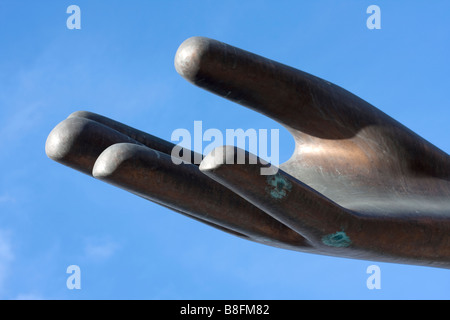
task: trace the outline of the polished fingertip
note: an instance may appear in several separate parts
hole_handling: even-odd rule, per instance
[[[127,160],[135,158],[136,155],[139,151],[139,146],[134,144],[126,143],[119,143],[111,146],[105,149],[99,156],[95,162],[94,166],[92,170],[92,174],[95,178],[100,179],[105,179],[113,175]]]
[[[68,155],[70,155],[76,143],[88,124],[86,120],[77,118],[70,118],[72,119],[67,119],[61,122],[52,130],[47,138],[45,145],[45,151],[47,156],[51,159],[55,161],[60,162],[64,160]]]
[[[97,114],[87,111],[86,111],[80,110],[82,111],[77,111],[70,114],[67,118],[72,118],[76,117],[89,119],[93,116],[98,116]]]
[[[227,145],[229,146],[223,146],[217,147],[213,150],[204,158],[199,167],[200,171],[205,172],[209,172],[218,170],[221,167],[225,165],[236,165],[238,166],[233,166],[237,171],[240,166],[238,165],[255,165],[251,167],[255,168],[271,167],[268,162],[245,150],[237,147]],[[247,169],[244,170],[250,170],[250,166],[245,166]]]
[[[183,77],[187,80],[193,82],[197,79],[197,76],[200,70],[205,57],[207,56],[210,51],[211,44],[214,40],[208,38],[202,37],[191,37],[183,42],[179,47],[176,53],[174,63],[176,71]]]
[[[219,168],[223,165],[228,164],[233,164],[237,163],[237,156],[239,152],[245,156],[245,151],[241,149],[236,148],[232,146],[220,146],[212,150],[201,162],[199,167],[200,171],[204,172],[217,170]]]
[[[91,175],[94,164],[97,158],[105,149],[114,144],[119,143],[138,143],[130,137],[90,119],[78,117],[70,117],[61,122],[52,130],[47,138],[45,145],[45,152],[50,159],[84,173]]]

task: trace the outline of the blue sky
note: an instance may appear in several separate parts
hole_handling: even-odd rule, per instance
[[[235,238],[56,163],[47,158],[44,149],[46,139],[53,127],[74,111],[85,110],[99,113],[168,140],[176,128],[192,129],[195,120],[202,120],[204,128],[280,129],[280,161],[288,160],[293,150],[293,142],[286,130],[270,119],[193,86],[176,74],[173,61],[178,45],[191,36],[210,37],[287,64],[338,84],[376,106],[449,154],[448,124],[450,116],[449,80],[450,28],[448,21],[450,2],[444,0],[426,1],[370,1],[356,0],[334,1],[266,1],[260,0],[188,1],[44,0],[34,1],[0,0],[0,164],[3,169],[0,178],[0,299],[11,299],[450,299],[450,272],[440,269],[326,257],[277,249]],[[67,7],[73,3],[81,7],[81,31],[66,28]],[[381,31],[366,28],[367,7],[372,4],[381,7]],[[368,290],[366,267],[377,264],[381,270],[381,290]],[[68,290],[66,267],[77,264],[81,270],[81,290]]]

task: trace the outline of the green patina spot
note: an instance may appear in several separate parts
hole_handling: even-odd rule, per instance
[[[266,192],[268,192],[273,198],[277,199],[281,199],[285,197],[291,190],[292,188],[292,184],[285,178],[278,173],[277,174],[269,176],[266,177],[268,185],[266,188]]]
[[[325,245],[333,247],[346,247],[350,246],[351,242],[350,238],[347,236],[345,232],[341,231],[322,237],[322,241]]]

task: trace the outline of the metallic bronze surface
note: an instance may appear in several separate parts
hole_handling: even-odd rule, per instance
[[[251,154],[230,146],[217,148],[203,159],[202,164],[174,164],[171,159],[173,144],[99,115],[87,112],[76,112],[57,126],[49,135],[46,145],[47,156],[57,161],[222,230],[256,242],[299,251],[351,258],[450,268],[450,156],[378,109],[342,88],[311,75],[279,63],[208,38],[194,37],[185,41],[176,52],[175,66],[178,73],[191,83],[225,98],[255,110],[277,121],[289,130],[295,139],[296,147],[293,156],[274,175],[260,175],[260,168],[270,166],[263,161],[253,164],[226,164],[222,159],[233,159],[240,151],[248,158]]]

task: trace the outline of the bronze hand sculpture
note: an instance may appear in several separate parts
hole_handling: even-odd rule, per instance
[[[279,122],[293,134],[296,146],[293,156],[272,175],[260,175],[260,169],[271,166],[262,160],[255,164],[228,164],[227,159],[235,160],[238,153],[245,153],[247,159],[253,155],[230,146],[217,148],[203,159],[200,165],[193,163],[175,164],[171,158],[173,144],[105,117],[88,112],[75,112],[57,126],[47,138],[46,154],[54,160],[229,233],[257,242],[291,250],[360,259],[450,268],[450,156],[376,108],[340,87],[311,75],[265,58],[211,39],[195,37],[185,41],[176,52],[175,67],[179,74],[197,86],[257,111]]]

